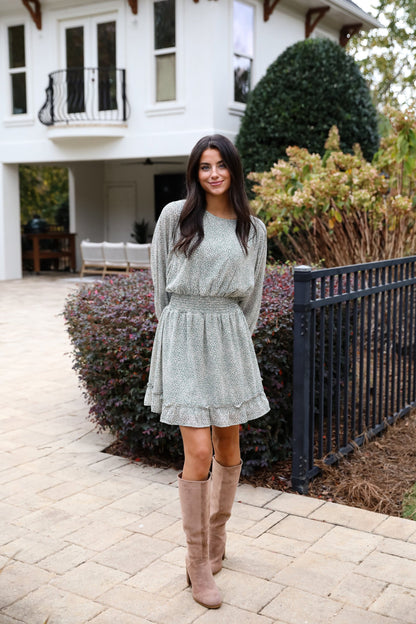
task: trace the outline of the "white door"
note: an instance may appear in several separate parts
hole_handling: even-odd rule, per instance
[[[55,102],[59,102],[63,109],[62,113],[64,117],[74,120],[93,120],[106,119],[108,111],[116,110],[119,99],[117,75],[116,69],[117,63],[116,20],[114,14],[105,15],[81,19],[67,20],[61,22],[61,48],[62,66],[66,68],[62,73],[55,88]]]
[[[134,183],[127,183],[123,184],[108,184],[106,196],[107,198],[106,223],[105,231],[106,233],[106,240],[110,242],[133,242],[131,235],[133,231],[133,225],[136,218],[136,188]]]

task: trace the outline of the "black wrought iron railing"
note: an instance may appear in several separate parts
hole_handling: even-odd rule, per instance
[[[126,70],[114,68],[85,68],[81,67],[55,71],[49,74],[49,81],[46,90],[46,100],[38,114],[39,120],[45,125],[49,126],[60,123],[119,122],[125,122],[129,115],[129,108],[126,93]]]
[[[294,329],[294,405],[292,482],[294,489],[306,494],[309,480],[319,472],[319,463],[331,464],[377,434],[416,405],[416,256],[405,258],[315,271],[308,267],[296,267],[295,272]]]

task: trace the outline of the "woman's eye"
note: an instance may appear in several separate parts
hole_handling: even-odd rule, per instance
[[[225,163],[220,163],[219,166],[219,168],[225,169],[227,168]]]
[[[205,171],[209,170],[209,166],[207,165],[202,165],[201,168],[201,170]]]

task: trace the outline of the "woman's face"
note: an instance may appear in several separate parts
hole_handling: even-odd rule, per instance
[[[201,186],[205,193],[214,196],[220,196],[228,192],[231,184],[231,178],[230,173],[218,149],[206,149],[202,154],[199,162],[198,179]]]

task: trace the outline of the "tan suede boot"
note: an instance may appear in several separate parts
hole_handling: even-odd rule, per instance
[[[208,538],[209,528],[211,477],[204,481],[189,481],[182,479],[182,473],[178,477],[178,487],[182,512],[183,528],[186,536],[187,546],[186,568],[188,584],[192,586],[192,593],[194,600],[205,607],[214,609],[221,606],[222,598],[213,578],[209,558]]]
[[[209,554],[212,573],[216,575],[222,568],[222,562],[225,557],[226,532],[225,527],[226,523],[230,517],[236,490],[239,480],[242,464],[242,462],[236,466],[226,467],[218,463],[214,456],[212,467],[212,485],[210,511],[209,538]]]

